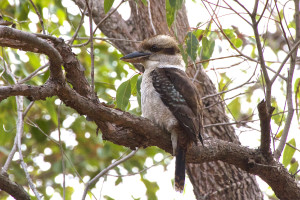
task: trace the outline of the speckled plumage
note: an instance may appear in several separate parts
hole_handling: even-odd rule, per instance
[[[188,146],[193,143],[197,144],[197,136],[202,141],[200,133],[202,130],[202,116],[201,114],[202,104],[195,87],[184,72],[184,63],[175,39],[169,36],[163,35],[158,35],[144,41],[139,47],[139,51],[126,55],[121,59],[130,62],[143,64],[145,70],[142,78],[141,89],[141,99],[143,116],[149,119],[166,130],[171,133],[171,137],[173,149],[173,154],[176,155],[175,180],[175,190],[182,192],[184,188],[185,176],[185,156]]]

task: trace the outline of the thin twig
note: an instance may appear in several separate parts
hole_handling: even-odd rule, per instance
[[[280,73],[282,69],[288,60],[292,55],[295,51],[297,51],[300,44],[300,40],[296,42],[296,43],[290,51],[286,56],[284,60],[282,62],[277,71],[273,77],[270,82],[271,82],[272,85]]]
[[[253,25],[252,27],[254,32],[257,48],[257,49],[259,56],[259,62],[262,70],[266,85],[266,98],[267,108],[269,109],[271,106],[271,88],[270,79],[267,70],[265,62],[264,57],[262,46],[260,39],[259,33],[258,30],[258,25],[254,14],[253,16],[251,16],[252,21]]]
[[[286,2],[285,3],[282,10],[283,13],[282,13],[284,21],[285,21],[285,24],[288,28],[288,24],[285,16],[285,8],[287,4],[288,3],[291,1],[288,1]],[[293,35],[292,34],[289,28],[287,29],[289,33],[289,36],[293,42],[294,40]]]
[[[23,158],[21,146],[21,140],[23,132],[24,125],[23,116],[23,96],[16,96],[17,108],[18,117],[17,124],[17,133],[16,131],[17,138],[17,142],[18,150],[22,168],[23,168],[24,172],[25,172],[26,178],[31,189],[34,193],[37,199],[40,200],[41,200],[40,194],[38,192],[33,182],[27,169],[27,166]]]
[[[25,118],[25,117],[35,102],[36,101],[34,101],[30,102],[30,103],[27,107],[23,114],[23,118]]]
[[[17,142],[18,144],[17,134],[14,139],[14,143],[12,148],[6,160],[4,165],[1,170],[1,174],[6,173],[10,165],[15,154],[17,150]]]
[[[208,109],[212,107],[222,103],[229,100],[237,97],[243,95],[247,93],[240,93],[238,94],[233,96],[225,99],[223,99],[220,101],[218,101],[212,104],[207,107],[204,107],[203,110]]]
[[[40,13],[35,5],[32,0],[29,0],[32,5],[33,6],[35,11],[36,11],[36,13],[38,16],[42,29],[43,34],[46,34],[44,26],[44,23]]]
[[[295,105],[296,103],[295,107],[298,108],[299,104],[297,99],[299,99],[297,97],[299,93],[300,85],[300,81],[298,81],[296,88],[294,99],[295,99]],[[296,114],[299,121],[299,112],[297,110]]]
[[[1,175],[3,172],[6,173],[10,165],[15,154],[17,150],[18,144],[18,138],[17,133],[14,140],[14,142],[13,146],[3,167],[1,170]],[[3,67],[4,69],[7,73],[13,80],[16,84],[17,80],[14,75],[10,70],[9,66],[7,66],[5,61],[6,60],[2,59],[3,63]],[[5,56],[3,49],[2,48],[2,52]]]
[[[44,65],[40,67],[33,72],[23,79],[18,81],[18,84],[20,84],[24,83],[29,80],[36,76],[37,75],[39,74],[37,73],[44,69],[48,67],[49,67],[49,62]]]
[[[284,148],[290,128],[290,127],[292,120],[294,111],[293,104],[292,89],[293,91],[292,80],[296,63],[297,54],[298,48],[296,48],[296,49],[293,53],[291,59],[290,69],[288,72],[288,79],[286,88],[287,92],[286,96],[287,102],[288,112],[285,124],[282,135],[280,141],[280,142],[276,150],[275,149],[274,157],[278,160],[280,157]],[[296,32],[296,36],[294,44],[294,48],[296,45],[300,40],[300,9],[299,0],[294,0],[295,6],[295,15]]]
[[[166,159],[171,157],[173,155],[170,155],[164,158],[160,161],[156,163],[155,163],[149,167],[147,167],[135,173],[131,173],[124,175],[117,175],[107,174],[107,176],[118,177],[122,177],[133,176],[139,174],[140,174],[145,171],[149,170],[149,169],[154,167],[158,165]]]
[[[219,92],[219,93],[214,94],[205,96],[206,97],[200,98],[203,100],[207,98],[215,97],[215,96],[223,94],[239,88],[243,87],[244,85],[253,83],[255,82],[250,82],[251,80],[254,76],[257,68],[256,67],[253,73],[248,80],[244,82],[244,83],[233,88],[228,90]]]
[[[251,61],[258,63],[259,61],[256,60],[252,58],[251,57],[244,54],[237,48],[235,46],[232,42],[224,32],[221,27],[222,26],[218,24],[214,19],[213,17],[213,20],[217,26],[221,33],[229,43],[232,48],[238,52],[238,54],[246,58]],[[265,65],[266,69],[270,70],[271,72],[276,73],[276,71],[272,69]],[[205,4],[203,4],[210,15],[212,16],[207,7]],[[281,75],[278,75],[284,80],[286,80],[286,78]]]
[[[72,45],[75,39],[76,39],[80,29],[82,27],[84,20],[84,15],[85,17],[84,13],[86,12],[87,7],[85,7],[83,12],[81,12],[81,19],[77,28],[74,34],[70,40],[69,40],[67,44],[70,45]]]
[[[274,136],[273,134],[273,151],[274,153],[276,149],[275,146],[275,141],[276,137],[278,134],[280,129],[283,122],[284,114],[286,111],[286,106],[287,102],[285,100],[285,102],[282,115],[281,116],[279,124],[276,132]]]
[[[291,51],[291,47],[289,41],[285,32],[285,30],[283,26],[281,17],[280,12],[277,5],[277,1],[273,2],[275,3],[275,5],[277,12],[279,20],[279,23],[282,30],[283,35],[285,39],[286,43],[288,46],[289,51]]]
[[[241,7],[246,11],[248,15],[251,15],[250,11],[246,8],[243,4],[236,0],[233,1],[240,5],[240,7]]]
[[[94,34],[93,32],[94,35],[96,31],[102,24],[102,23],[114,13],[115,13],[120,6],[125,2],[127,1],[125,0],[121,0],[121,1],[115,9],[113,10],[99,22],[94,30]]]
[[[265,4],[265,6],[262,13],[257,21],[257,23],[259,23],[261,19],[262,19],[266,9],[268,5],[268,1],[270,1],[268,0],[267,1]]]
[[[243,55],[232,55],[228,56],[220,57],[208,59],[195,62],[195,64],[198,64],[212,61],[222,59],[236,57],[240,57]],[[193,65],[191,64],[187,67],[191,67]]]
[[[0,77],[1,78],[6,71],[5,67],[3,67],[3,71],[1,72]],[[1,66],[2,66],[2,65],[1,64]]]
[[[104,175],[110,170],[115,167],[124,162],[130,158],[135,155],[135,154],[138,150],[139,149],[135,150],[130,153],[126,156],[119,160],[113,163],[103,170],[98,174],[91,180],[87,183],[86,182],[86,186],[82,197],[82,200],[85,200],[85,198],[89,189],[93,183],[95,183],[98,179]]]
[[[122,41],[129,42],[140,43],[143,41],[133,40],[126,39],[112,38],[107,38],[97,37],[93,37],[94,40],[101,40],[105,41],[109,40],[114,41]],[[88,40],[91,38],[87,37],[77,37],[76,40]]]
[[[57,142],[54,138],[47,134],[35,123],[29,119],[27,119],[26,122],[27,124],[36,128],[47,138],[51,141],[55,143],[56,145],[60,146],[59,142]],[[78,178],[83,182],[84,182],[82,178],[76,169],[73,163],[69,158],[67,154],[63,151],[63,153],[66,159],[71,166]]]
[[[247,23],[250,25],[252,24],[239,13],[234,9],[224,0],[224,3],[229,7],[231,11],[235,12],[235,14],[236,14],[241,18]],[[243,7],[248,14],[249,14],[249,11],[244,7]],[[236,3],[241,4],[237,1],[234,2],[238,2]],[[243,6],[242,3],[241,6]]]
[[[93,29],[93,16],[92,12],[93,8],[93,1],[91,1],[86,0],[86,6],[88,10],[89,14],[89,20],[90,36],[90,40],[89,38],[90,44],[90,48],[91,64],[91,86],[92,94],[94,91],[94,60],[94,51],[93,34],[94,36]],[[89,4],[90,1],[90,5]]]
[[[61,122],[60,115],[61,111],[61,107],[62,101],[58,107],[57,114],[57,121],[58,125],[57,125],[59,141],[59,146],[61,154],[62,169],[63,173],[63,199],[65,200],[66,195],[65,180],[65,172],[66,174],[65,165],[64,156],[64,152],[62,144],[61,135],[61,128],[60,126]]]
[[[225,126],[230,125],[241,124],[245,124],[250,122],[259,121],[257,118],[256,120],[244,121],[227,122],[221,123],[210,124],[204,125],[204,128],[209,128],[217,126]]]
[[[258,6],[259,0],[255,0],[254,8],[252,14],[249,15],[252,17],[256,17],[257,13]]]
[[[116,12],[119,7],[125,2],[126,2],[126,0],[122,0],[117,7],[105,16],[97,25],[94,30],[92,35],[94,35],[97,30],[102,24],[107,19],[115,12]],[[91,41],[90,42],[90,38],[88,41],[82,44],[74,45],[71,46],[73,47],[80,47],[88,45]]]

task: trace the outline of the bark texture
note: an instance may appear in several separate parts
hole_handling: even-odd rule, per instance
[[[187,164],[187,171],[194,188],[194,192],[197,199],[262,199],[262,195],[258,187],[255,177],[232,165],[219,161],[200,164]],[[151,18],[149,15],[148,8],[141,3],[137,6],[135,1],[129,1],[131,12],[130,20],[124,21],[118,12],[114,13],[99,29],[108,37],[135,40],[141,41],[155,34],[164,34],[173,35],[173,29],[169,30],[166,22],[165,1],[161,0],[150,1]],[[204,110],[204,124],[211,124],[228,122],[224,107],[220,102],[220,97],[216,96],[212,98],[208,98],[203,101],[205,107],[214,106]],[[201,69],[188,68],[187,72],[190,77],[194,77],[197,73],[196,84],[202,97],[216,93],[216,89],[205,72]],[[232,126],[228,125],[226,126],[217,126],[205,129],[206,137],[213,137],[239,144],[238,139]],[[189,24],[187,18],[185,6],[179,11],[176,22],[178,39],[182,42],[189,28]],[[97,25],[105,15],[103,8],[103,1],[94,1],[93,18]],[[122,53],[126,54],[132,52],[137,49],[137,44],[128,44],[128,42],[119,42],[112,42]],[[73,0],[82,8],[84,8],[84,0]],[[155,31],[153,29],[151,24],[153,24]]]
[[[47,97],[57,95],[63,102],[63,103],[77,111],[80,115],[85,115],[96,123],[101,128],[103,139],[134,149],[137,147],[141,148],[145,148],[149,146],[157,146],[167,152],[172,153],[172,148],[170,134],[162,130],[147,119],[130,114],[110,107],[100,103],[94,99],[94,95],[83,73],[80,73],[80,64],[71,50],[62,40],[49,36],[39,35],[39,37],[48,39],[41,40],[33,45],[32,40],[36,35],[4,26],[0,26],[0,46],[19,48],[26,46],[33,46],[28,51],[37,52],[45,52],[49,59],[51,73],[47,82],[37,88],[37,91],[30,89],[31,85],[19,84],[10,86],[0,87],[0,101],[10,96],[23,95],[35,100],[43,99]],[[194,184],[195,192],[198,199],[223,199],[222,195],[227,199],[260,199],[260,191],[250,190],[256,187],[256,184],[250,184],[254,182],[249,175],[240,171],[240,169],[260,177],[270,185],[278,198],[290,200],[300,199],[300,190],[294,177],[290,175],[283,165],[273,159],[273,157],[267,158],[263,155],[260,149],[250,149],[239,144],[235,137],[229,137],[232,127],[224,128],[216,126],[212,133],[222,133],[227,140],[231,140],[231,142],[210,137],[206,137],[203,145],[193,146],[188,150],[186,160],[189,163],[200,164],[215,161],[222,161],[226,163],[234,165],[237,169],[230,167],[226,168],[224,163],[222,167],[216,168],[220,162],[211,166],[207,164],[206,171],[201,171],[201,167],[195,165],[195,171],[191,171],[191,178]],[[210,112],[215,113],[211,110],[219,98],[207,98],[206,104],[211,103],[205,114],[207,122],[218,120],[227,120],[218,115],[224,114],[224,107],[216,107],[215,116],[210,118]],[[199,75],[198,80],[196,82],[201,94],[206,91],[214,93],[213,86],[205,74],[199,74],[191,69],[190,73]],[[18,190],[12,186],[8,188],[0,184],[0,189],[9,192],[10,189],[14,191]],[[221,181],[229,183],[221,188],[217,188],[213,185]],[[209,181],[205,182],[200,180],[200,175],[206,176]],[[61,64],[64,66],[66,76],[61,76],[62,72]],[[53,55],[61,55],[61,63]],[[79,89],[76,85],[76,80],[82,84]],[[65,82],[74,83],[73,89]],[[207,194],[197,193],[197,189],[200,193],[204,190]],[[19,47],[15,42],[21,40]],[[51,45],[42,45],[45,41]],[[218,177],[212,172],[219,172]],[[265,123],[263,117],[260,123]],[[230,179],[230,177],[238,177],[235,179]],[[236,182],[229,182],[226,180],[232,180]],[[211,184],[202,186],[203,183]],[[86,91],[81,90],[86,87]],[[206,135],[210,134],[208,130]],[[250,198],[246,195],[252,195]]]

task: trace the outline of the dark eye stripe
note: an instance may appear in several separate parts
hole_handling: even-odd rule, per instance
[[[174,55],[176,52],[177,51],[173,48],[167,48],[163,49],[163,51],[165,54]]]
[[[150,51],[153,52],[157,52],[161,50],[161,48],[159,48],[155,45],[154,45],[150,47]]]

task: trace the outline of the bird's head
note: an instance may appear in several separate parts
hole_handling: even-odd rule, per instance
[[[144,65],[145,69],[150,68],[154,66],[165,65],[182,65],[182,57],[180,53],[180,50],[176,41],[173,37],[166,35],[157,35],[155,36],[150,38],[143,41],[140,45],[138,49],[138,51],[128,54],[121,58],[121,60],[132,63],[140,63]]]

